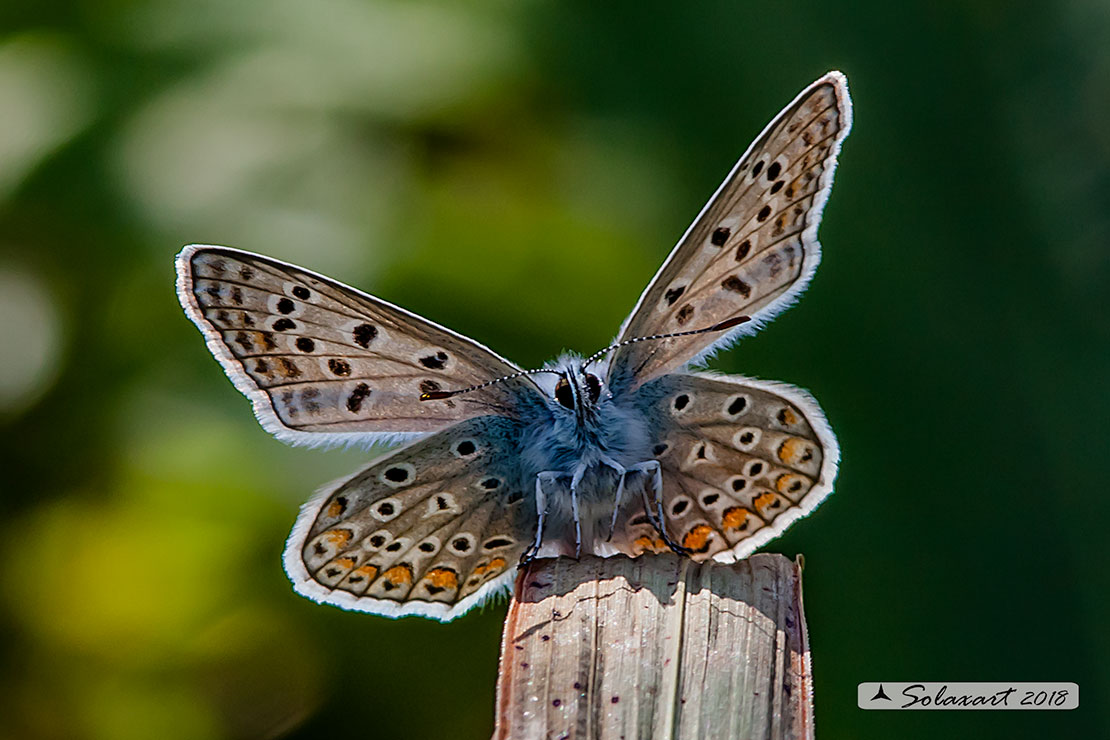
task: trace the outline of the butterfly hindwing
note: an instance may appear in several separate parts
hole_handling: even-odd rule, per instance
[[[446,620],[457,616],[510,583],[521,555],[534,535],[534,508],[529,515],[515,462],[520,429],[515,421],[503,417],[487,416],[468,420],[397,450],[323,492],[304,507],[288,543],[285,558],[286,568],[298,592],[315,600],[357,610],[391,616],[414,614]]]
[[[752,333],[786,307],[805,288],[821,257],[816,231],[832,182],[837,155],[851,125],[851,106],[844,77],[833,71],[808,87],[773,120],[742,157],[673,250],[622,327],[617,340],[704,328],[746,314],[754,320],[726,333],[709,333],[627,345],[614,352],[609,371],[609,383],[612,388],[631,387],[682,367],[746,333]]]
[[[839,460],[838,445],[819,407],[808,393],[784,384],[709,374],[672,374],[643,385],[637,392],[637,403],[644,409],[654,429],[652,453],[662,466],[662,511],[667,534],[699,560],[713,558],[727,563],[744,557],[783,532],[789,524],[810,512],[830,493]],[[667,549],[641,506],[631,506],[612,543],[629,555]]]
[[[477,343],[379,299],[309,271],[262,256],[227,248],[195,245],[183,249],[177,260],[179,297],[188,315],[207,337],[209,347],[238,388],[252,400],[257,417],[268,431],[289,442],[315,444],[435,431],[457,421],[482,414],[515,414],[516,406],[536,391],[529,378],[519,378],[452,399],[421,401],[422,392],[466,387],[519,371],[518,367]]]

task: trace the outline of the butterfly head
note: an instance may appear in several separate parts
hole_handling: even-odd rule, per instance
[[[596,375],[586,370],[580,360],[576,360],[572,363],[566,363],[560,371],[560,375],[553,392],[555,401],[561,406],[575,413],[580,422],[592,418],[602,398],[602,380]]]

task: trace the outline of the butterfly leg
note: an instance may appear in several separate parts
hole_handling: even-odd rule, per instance
[[[579,485],[588,467],[584,464],[579,464],[574,473],[571,479],[570,488],[572,515],[574,520],[575,534],[575,558],[580,560],[581,550],[581,521],[579,509],[578,492]]]
[[[556,472],[548,471],[537,474],[536,479],[535,496],[537,511],[537,527],[534,542],[521,556],[520,564],[525,565],[532,561],[538,553],[542,544],[544,526],[547,510],[547,502],[543,487],[544,483],[554,481],[560,474]]]
[[[613,469],[617,474],[617,486],[608,536],[606,539],[607,542],[611,541],[615,530],[617,521],[624,492],[626,478],[629,470],[625,468],[615,461],[607,457],[603,457],[600,462],[605,465]]]
[[[652,460],[631,466],[628,472],[640,472],[651,476],[652,497],[654,501],[654,507],[648,496],[647,486],[643,488],[641,492],[646,513],[651,519],[664,542],[671,550],[680,555],[690,555],[690,550],[671,539],[666,529],[664,512],[662,506],[662,492],[663,488],[661,468],[658,461]]]

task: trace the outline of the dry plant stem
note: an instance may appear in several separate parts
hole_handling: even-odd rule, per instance
[[[808,643],[802,606],[800,566],[780,555],[761,553],[735,564],[701,563],[670,554],[660,556],[537,560],[520,572],[504,629],[497,698],[495,738],[519,740],[566,738],[640,738],[684,740],[695,738],[813,738],[812,681]]]

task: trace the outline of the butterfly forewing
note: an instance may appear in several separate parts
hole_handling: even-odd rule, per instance
[[[534,532],[535,511],[527,512],[527,502],[516,477],[515,453],[519,435],[517,422],[501,417],[489,416],[468,420],[398,450],[321,494],[303,510],[286,549],[286,567],[298,591],[315,600],[358,610],[393,616],[416,614],[443,619],[451,619],[502,588],[516,571],[517,563]]]
[[[804,391],[782,384],[720,375],[669,375],[640,387],[637,400],[654,420],[656,443],[652,451],[661,464],[663,481],[662,508],[666,533],[699,560],[713,558],[727,562],[746,556],[813,509],[830,492],[839,459],[838,445],[815,401]],[[642,507],[633,506],[614,545],[631,555],[666,549]]]
[[[536,387],[523,377],[451,399],[421,401],[421,393],[466,387],[516,372],[519,368],[479,344],[399,308],[330,279],[266,257],[222,247],[191,246],[178,257],[179,296],[190,317],[206,335],[210,347],[238,388],[251,398],[262,425],[286,441],[316,443],[362,437],[435,431],[464,418],[493,413],[512,415]]]
[[[845,79],[838,73],[830,73],[806,89],[770,124],[739,161],[655,276],[622,328],[618,340],[697,329],[746,314],[755,320],[726,334],[709,333],[627,345],[614,352],[609,373],[611,387],[631,387],[680,368],[747,331],[751,332],[786,306],[806,285],[821,256],[816,230],[832,181],[837,153],[851,123],[851,110]]]

